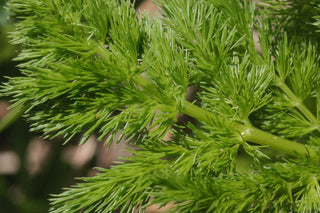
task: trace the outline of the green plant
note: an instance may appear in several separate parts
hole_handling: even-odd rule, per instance
[[[10,36],[13,43],[22,45],[23,50],[16,59],[22,61],[20,68],[25,77],[15,77],[3,85],[2,94],[13,97],[14,106],[23,106],[34,131],[42,131],[47,139],[63,134],[66,141],[78,134],[83,134],[83,143],[95,131],[101,140],[107,137],[107,142],[112,142],[119,132],[138,147],[126,161],[108,169],[101,169],[97,176],[83,179],[80,183],[51,198],[51,212],[111,212],[119,210],[123,212],[144,211],[145,207],[153,203],[163,205],[174,202],[176,212],[315,212],[320,210],[320,159],[319,155],[320,137],[320,101],[319,42],[318,23],[320,23],[318,1],[267,1],[257,7],[249,1],[197,0],[157,1],[163,14],[161,18],[152,19],[146,15],[138,19],[131,3],[114,0],[11,0],[8,5],[10,12],[20,21]],[[193,104],[185,100],[187,88],[192,85],[198,87],[197,100]],[[185,114],[196,119],[196,123],[176,124],[177,114]],[[261,49],[260,54],[256,49],[252,32],[258,30]],[[173,132],[172,140],[163,142],[162,137],[169,131]],[[302,13],[305,20],[297,18]]]

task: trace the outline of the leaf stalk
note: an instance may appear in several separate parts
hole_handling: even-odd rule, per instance
[[[310,122],[316,127],[320,124],[319,123],[317,119],[309,109],[303,104],[302,100],[297,97],[286,84],[281,81],[278,81],[276,84],[285,94],[288,98],[294,107],[296,107],[308,120]]]

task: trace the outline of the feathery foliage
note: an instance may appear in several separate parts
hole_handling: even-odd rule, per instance
[[[51,138],[61,135],[65,137],[66,142],[76,135],[83,134],[83,143],[93,133],[98,134],[100,139],[108,138],[107,142],[112,142],[119,133],[128,140],[132,139],[139,149],[130,151],[133,155],[110,169],[101,169],[97,176],[83,179],[80,183],[51,198],[51,212],[125,212],[144,211],[147,206],[155,203],[160,205],[175,204],[174,212],[316,212],[320,210],[320,151],[320,110],[319,33],[320,13],[317,0],[265,1],[259,6],[249,1],[195,0],[157,1],[162,14],[153,19],[145,15],[138,19],[132,3],[116,0],[10,0],[7,6],[12,16],[19,20],[15,31],[10,34],[11,42],[23,46],[18,58],[23,76],[12,78],[2,86],[2,94],[12,97],[13,107],[23,106],[34,131],[43,132],[44,137]],[[186,102],[187,89],[193,85],[199,89],[195,103]],[[181,124],[176,123],[178,114],[184,114],[194,118],[198,122]],[[258,31],[261,53],[257,49],[253,35],[254,30]],[[168,142],[161,139],[169,131],[174,135]]]

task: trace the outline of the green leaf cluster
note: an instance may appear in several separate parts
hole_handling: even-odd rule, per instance
[[[83,142],[95,132],[101,140],[107,137],[107,142],[112,142],[117,134],[132,140],[137,147],[127,161],[109,169],[101,169],[97,176],[83,179],[80,183],[51,198],[51,212],[142,212],[153,203],[163,205],[171,203],[175,205],[173,212],[314,212],[320,211],[320,151],[320,88],[318,23],[320,14],[317,1],[265,1],[260,6],[248,1],[197,0],[157,1],[162,14],[154,18],[144,15],[139,19],[131,3],[117,0],[10,0],[8,6],[10,13],[19,20],[15,31],[10,34],[12,43],[21,45],[23,49],[18,58],[23,76],[12,78],[2,86],[2,95],[11,96],[15,106],[23,106],[26,116],[32,124],[32,130],[43,132],[44,137],[52,138],[61,135],[65,137],[66,142],[78,134],[83,134]],[[186,101],[187,90],[190,86],[198,88],[195,103]],[[179,113],[194,118],[197,122],[180,124],[176,123]],[[260,51],[258,50],[252,31],[258,31]],[[165,142],[162,138],[169,130],[173,135],[171,140]]]

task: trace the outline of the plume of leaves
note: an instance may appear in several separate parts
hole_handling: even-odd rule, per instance
[[[10,36],[13,43],[22,45],[23,50],[16,59],[21,61],[20,69],[25,76],[12,78],[3,86],[2,94],[13,97],[14,106],[25,106],[25,116],[31,121],[33,130],[43,132],[45,137],[65,136],[67,141],[77,134],[83,134],[83,142],[95,131],[101,139],[108,137],[111,142],[119,132],[128,139],[134,139],[138,148],[126,161],[110,169],[101,169],[97,176],[83,179],[80,183],[51,198],[51,212],[143,212],[150,203],[164,204],[175,203],[175,212],[313,212],[320,209],[319,173],[320,119],[319,59],[317,55],[316,22],[318,12],[315,1],[267,1],[257,9],[250,1],[165,0],[157,2],[163,17],[152,19],[144,15],[139,20],[131,3],[114,0],[24,0],[11,0],[8,5],[9,10],[19,21],[14,32]],[[185,100],[189,85],[198,87],[198,106]],[[179,125],[175,123],[178,113],[194,117],[199,122]],[[261,53],[256,52],[255,40],[252,33],[255,28],[259,33]],[[173,140],[165,141],[160,139],[172,126]],[[312,13],[294,10],[301,4]],[[299,18],[301,14],[309,16],[301,22]],[[250,165],[250,169],[245,169],[244,163]]]
[[[30,119],[34,123],[33,130],[43,131],[45,137],[54,137],[58,135],[64,135],[67,141],[75,135],[84,132],[84,141],[95,131],[99,131],[101,140],[112,132],[110,139],[122,128],[123,133],[132,137],[141,138],[141,133],[148,134],[145,130],[150,125],[160,127],[152,134],[159,135],[164,133],[176,116],[176,110],[172,101],[184,97],[188,79],[181,71],[187,66],[183,59],[185,53],[177,49],[181,59],[171,57],[173,63],[169,64],[171,78],[163,78],[164,82],[156,76],[151,69],[147,73],[149,78],[160,87],[164,88],[173,83],[181,86],[172,88],[182,95],[160,93],[153,90],[141,91],[133,79],[149,68],[152,63],[164,64],[169,58],[156,61],[157,53],[148,52],[144,53],[142,47],[148,46],[150,37],[143,27],[148,21],[140,22],[129,2],[124,2],[119,5],[117,1],[34,1],[30,0],[23,4],[18,1],[12,1],[7,5],[21,22],[17,26],[17,30],[11,34],[12,42],[16,44],[23,44],[24,49],[17,59],[25,62],[20,65],[25,76],[11,79],[4,92],[13,97],[17,105],[25,105]],[[164,38],[164,34],[159,32],[162,28],[154,28],[152,35],[159,34],[163,37],[154,39],[172,40],[172,38]],[[167,105],[167,110],[158,114],[159,104]],[[142,54],[150,56],[140,62]],[[163,47],[163,51],[174,48],[169,46]],[[157,101],[153,100],[157,92]],[[164,74],[169,72],[164,70]]]

